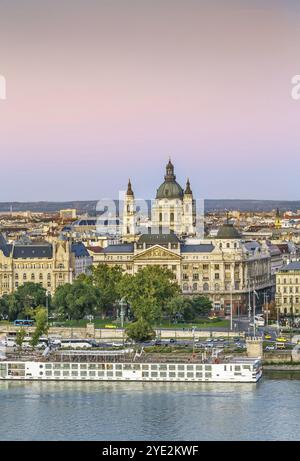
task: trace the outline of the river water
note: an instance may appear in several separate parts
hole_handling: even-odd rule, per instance
[[[286,374],[274,373],[268,374],[257,384],[175,383],[72,382],[0,382],[0,440],[112,440],[172,440],[300,440],[300,376],[295,374]]]

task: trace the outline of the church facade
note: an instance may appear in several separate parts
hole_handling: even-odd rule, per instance
[[[169,160],[163,182],[157,190],[155,199],[152,205],[151,214],[151,234],[163,234],[174,233],[179,236],[185,237],[190,236],[195,236],[196,232],[196,203],[193,196],[189,179],[187,179],[185,190],[182,188],[176,180],[176,176],[174,173],[174,167],[170,159]],[[130,179],[129,181],[127,191],[125,195],[123,215],[123,226],[122,233],[124,241],[131,240],[136,235],[137,223],[137,218],[135,198]]]

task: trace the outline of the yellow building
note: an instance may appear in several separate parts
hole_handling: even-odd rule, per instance
[[[282,315],[295,315],[299,316],[300,312],[300,262],[292,262],[285,266],[279,271],[276,274],[276,305]]]
[[[51,243],[45,242],[37,243],[25,242],[15,242],[9,245],[0,233],[0,296],[11,293],[21,285],[27,282],[39,283],[49,292],[53,294],[57,287],[65,283],[72,283],[75,266],[75,257],[71,250],[71,244],[66,241],[59,241]]]

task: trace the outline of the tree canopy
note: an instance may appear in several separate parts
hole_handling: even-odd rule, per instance
[[[168,300],[179,294],[180,290],[174,276],[173,272],[168,269],[157,266],[148,266],[141,269],[134,275],[124,275],[120,284],[120,293],[130,305],[135,318],[144,320],[150,323],[159,320],[162,316],[167,304]]]
[[[83,278],[77,278],[73,284],[65,284],[57,288],[53,300],[54,308],[59,317],[70,320],[79,320],[88,315],[97,315],[99,308],[101,296],[100,294],[100,290]]]
[[[17,288],[17,290],[12,293],[8,295],[4,295],[0,300],[0,313],[2,317],[8,317],[8,320],[12,321],[18,318],[30,317],[31,319],[34,315],[34,309],[39,306],[46,304],[46,290],[39,284],[31,282],[27,282]]]

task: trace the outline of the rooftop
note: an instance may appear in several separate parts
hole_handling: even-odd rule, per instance
[[[289,265],[283,266],[280,270],[281,272],[285,272],[297,270],[300,270],[300,261],[296,261],[298,262],[294,262],[287,264]]]

